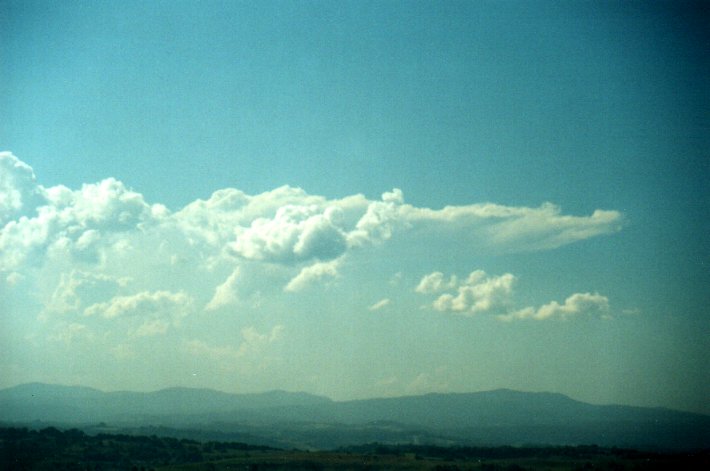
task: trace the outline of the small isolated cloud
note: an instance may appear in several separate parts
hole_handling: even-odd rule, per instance
[[[289,282],[284,289],[290,292],[298,292],[313,284],[329,278],[334,278],[338,276],[338,267],[341,259],[337,259],[329,262],[321,262],[305,267],[293,278]]]
[[[446,280],[443,274],[439,272],[435,272],[423,277],[415,291],[424,294],[432,294],[447,290],[455,289],[454,293],[443,293],[431,304],[434,309],[442,312],[449,311],[467,315],[473,315],[484,312],[504,310],[510,302],[515,277],[510,273],[499,276],[489,276],[482,270],[473,271],[464,281],[458,281],[457,277],[453,276]]]
[[[376,311],[384,308],[390,305],[391,304],[391,300],[389,298],[385,298],[375,303],[367,308],[371,311]]]
[[[447,371],[445,367],[440,367],[431,373],[424,372],[419,374],[404,387],[407,394],[423,394],[435,392],[444,392],[450,390]]]
[[[607,317],[609,309],[609,303],[608,298],[599,294],[583,293],[577,293],[568,297],[563,304],[553,301],[538,308],[537,309],[530,307],[505,315],[500,316],[501,320],[524,319],[544,320],[554,318],[567,319],[581,315],[597,315],[601,317]]]

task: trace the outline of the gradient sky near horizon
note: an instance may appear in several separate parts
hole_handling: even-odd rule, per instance
[[[502,388],[560,392],[584,401],[668,407],[710,413],[710,239],[710,125],[708,4],[691,2],[474,2],[66,1],[0,0],[0,257],[0,388],[31,381],[85,385],[107,390],[153,390],[171,386],[208,387],[237,393],[279,389],[306,391],[340,399]]]

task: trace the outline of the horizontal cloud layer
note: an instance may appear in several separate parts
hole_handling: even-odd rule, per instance
[[[558,207],[547,203],[538,208],[512,207],[490,204],[450,206],[437,210],[406,205],[401,190],[385,193],[381,200],[370,201],[359,194],[335,200],[307,194],[298,188],[284,187],[254,196],[232,189],[218,190],[207,200],[199,200],[172,214],[163,205],[146,203],[143,196],[112,178],[74,190],[61,186],[46,188],[37,183],[31,168],[9,153],[0,153],[2,197],[0,201],[0,220],[3,224],[0,234],[0,269],[7,273],[41,261],[52,250],[67,251],[77,258],[97,262],[119,241],[129,241],[134,234],[148,234],[157,239],[169,234],[169,239],[177,237],[205,257],[224,257],[290,265],[308,264],[336,259],[352,248],[385,241],[402,232],[415,231],[423,237],[461,236],[476,243],[467,246],[474,250],[489,246],[509,251],[547,249],[618,230],[622,219],[618,212],[597,210],[590,216],[563,215]]]
[[[22,312],[45,323],[48,339],[60,342],[113,341],[108,347],[117,356],[130,357],[136,339],[178,332],[190,317],[220,313],[236,316],[277,298],[298,296],[334,279],[345,286],[347,269],[369,252],[393,243],[406,252],[410,244],[456,243],[463,257],[479,253],[544,250],[616,231],[622,226],[622,215],[615,211],[598,210],[587,216],[566,215],[549,202],[538,207],[513,207],[486,203],[430,209],[407,204],[401,189],[392,189],[373,201],[360,194],[331,199],[286,186],[251,196],[233,187],[216,191],[208,198],[195,201],[173,212],[161,204],[146,202],[144,196],[112,177],[74,189],[60,185],[45,188],[37,179],[32,168],[7,151],[0,154],[0,287],[13,304],[27,306]],[[507,319],[567,318],[586,312],[605,312],[607,299],[597,294],[574,294],[561,304],[553,302],[537,308],[516,309],[511,299],[516,277],[510,274],[491,276],[477,270],[464,279],[435,272],[422,278],[415,291],[433,298],[429,306],[434,310],[469,315],[489,312]],[[234,351],[198,343],[185,344],[192,353],[208,356],[245,357],[244,349],[268,348],[279,336],[280,329],[269,334],[241,331],[244,346]],[[391,297],[384,297],[369,306],[370,311],[391,310]]]

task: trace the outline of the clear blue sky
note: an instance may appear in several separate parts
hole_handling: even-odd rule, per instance
[[[87,384],[105,389],[153,389],[174,385],[211,387],[226,390],[300,389],[340,398],[501,388],[560,391],[582,400],[665,406],[709,412],[710,198],[710,126],[708,5],[700,2],[388,2],[4,1],[0,5],[0,151],[0,203],[0,386],[35,381]]]

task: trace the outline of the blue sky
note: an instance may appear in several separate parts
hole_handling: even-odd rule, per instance
[[[502,387],[563,392],[586,401],[666,406],[707,412],[710,282],[708,63],[707,5],[684,2],[4,2],[0,3],[0,149],[0,289],[0,386],[32,381],[79,383],[106,389],[153,389],[180,384],[243,392],[277,388],[318,392],[338,399],[439,391],[469,391]]]

